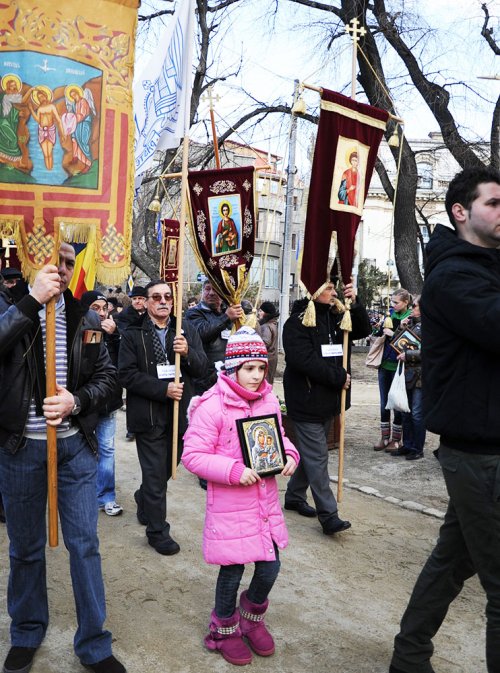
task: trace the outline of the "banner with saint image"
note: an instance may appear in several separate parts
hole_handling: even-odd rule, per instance
[[[17,0],[0,5],[0,235],[16,240],[25,278],[31,277],[50,260],[59,236],[65,240],[86,243],[92,234],[96,242],[95,260],[97,279],[104,284],[119,283],[129,274],[133,188],[133,158],[132,84],[138,0],[66,0],[60,3],[49,0]]]
[[[322,93],[320,118],[312,168],[304,236],[301,281],[311,296],[319,293],[329,277],[331,259],[336,257],[342,279],[345,284],[350,282],[354,253],[354,243],[378,150],[389,115],[386,111],[355,101],[341,94],[324,89]],[[334,243],[336,234],[336,254],[330,254],[332,239]]]
[[[196,257],[201,270],[210,280],[222,298],[230,304],[238,303],[243,295],[248,283],[249,272],[254,255],[256,217],[255,210],[255,173],[253,167],[244,167],[190,172],[188,178],[191,213],[191,228]]]

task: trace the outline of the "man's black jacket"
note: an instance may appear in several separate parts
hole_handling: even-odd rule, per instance
[[[15,306],[6,294],[0,293],[0,445],[14,453],[22,443],[31,400],[34,394],[38,414],[43,415],[42,402],[46,394],[46,385],[42,334],[38,314],[42,306],[30,295],[23,297]],[[68,365],[67,389],[80,398],[81,412],[72,418],[74,423],[80,427],[93,450],[98,451],[94,431],[98,421],[99,410],[112,393],[116,378],[116,371],[112,364],[102,338],[100,343],[84,343],[83,332],[89,330],[102,332],[97,314],[84,308],[67,289],[64,295],[66,310]]]
[[[167,397],[168,380],[158,379],[152,338],[145,313],[140,322],[128,327],[122,335],[119,354],[119,379],[122,385],[127,391],[127,427],[130,433],[150,431],[155,425],[171,423],[173,404],[173,400]],[[208,362],[198,335],[192,327],[184,322],[183,325],[184,335],[188,342],[189,350],[187,358],[181,357],[181,371],[184,388],[179,411],[179,435],[183,434],[187,426],[186,416],[188,405],[194,393],[192,379],[204,376],[207,370]],[[166,335],[166,351],[169,362],[174,365],[175,357],[173,342],[175,335],[175,318],[172,316]]]
[[[422,381],[424,413],[426,426],[430,431],[440,434],[443,443],[453,448],[480,453],[500,454],[500,251],[477,246],[460,239],[454,231],[438,224],[427,246],[426,276],[421,299],[422,327]]]
[[[315,422],[323,422],[340,412],[340,392],[346,380],[346,373],[342,366],[342,357],[323,357],[321,346],[329,343],[342,344],[343,334],[339,327],[342,316],[334,313],[329,305],[315,302],[316,314],[316,327],[305,327],[302,323],[302,315],[308,304],[307,299],[295,302],[291,317],[285,323],[283,331],[283,343],[285,352],[286,366],[283,380],[287,413],[294,421]],[[350,334],[350,340],[366,337],[371,330],[368,314],[362,305],[354,304],[351,310],[351,316],[353,330]]]

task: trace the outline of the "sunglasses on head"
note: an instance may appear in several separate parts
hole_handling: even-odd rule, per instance
[[[165,294],[157,293],[153,293],[153,294],[148,297],[148,298],[153,300],[153,301],[157,302],[161,301],[162,298],[168,301],[168,300],[172,300],[173,296],[171,293],[163,293]]]

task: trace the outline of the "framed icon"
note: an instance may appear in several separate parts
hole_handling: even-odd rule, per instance
[[[236,421],[238,433],[245,465],[253,469],[262,477],[270,476],[282,472],[286,462],[283,441],[277,414],[265,416],[243,418]]]
[[[399,354],[400,354],[408,350],[420,350],[421,346],[421,339],[413,332],[409,328],[405,328],[396,333],[390,343],[390,346]]]

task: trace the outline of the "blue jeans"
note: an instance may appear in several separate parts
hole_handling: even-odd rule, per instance
[[[216,588],[215,607],[215,612],[218,618],[229,618],[235,613],[238,589],[245,569],[245,564],[235,564],[220,567]],[[260,605],[265,602],[277,578],[281,566],[277,547],[274,543],[276,561],[256,561],[254,573],[247,594],[250,602]]]
[[[422,400],[422,388],[415,387],[407,390],[408,401],[410,409],[410,413],[403,413],[403,429],[404,447],[419,453],[423,453],[426,435],[426,430],[423,417]]]
[[[13,646],[38,647],[44,638],[49,620],[47,598],[45,549],[46,541],[47,459],[46,441],[26,439],[15,455],[0,446],[0,487],[8,520],[7,527],[10,543],[10,573],[8,587],[8,609],[11,620],[11,642]],[[95,663],[111,655],[111,633],[102,629],[105,618],[105,599],[97,534],[96,473],[96,459],[82,434],[78,433],[66,439],[58,439],[58,504],[61,527],[65,545],[68,550],[78,626],[74,639],[74,651],[84,665]]]
[[[387,370],[379,366],[378,373],[379,392],[380,400],[380,418],[382,423],[384,422],[389,423],[391,419],[391,411],[385,408],[388,400],[388,394],[396,372]],[[402,413],[398,411],[393,411],[393,423],[396,425],[402,425]]]
[[[100,417],[96,430],[96,434],[98,442],[97,490],[97,499],[99,507],[103,507],[106,503],[115,502],[116,498],[115,487],[115,450],[114,441],[116,425],[116,411],[108,415]]]

